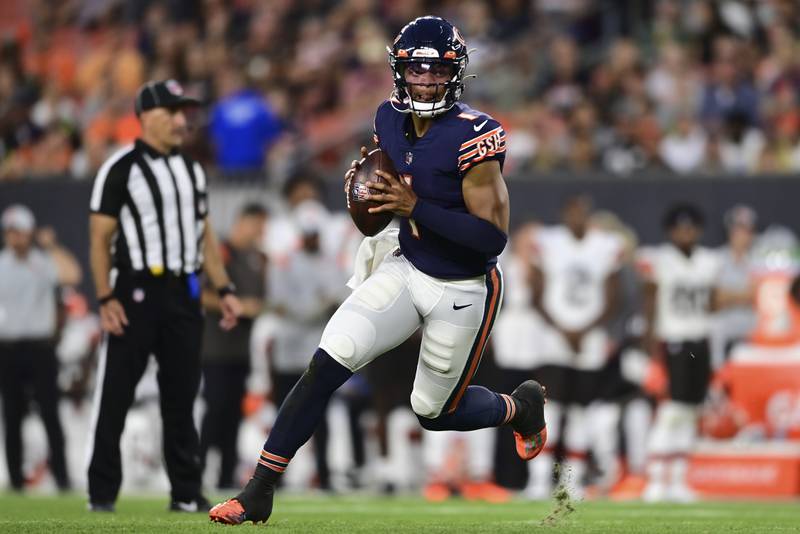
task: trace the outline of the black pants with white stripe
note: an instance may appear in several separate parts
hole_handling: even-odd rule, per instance
[[[88,474],[89,498],[92,503],[112,503],[116,500],[122,480],[120,452],[120,440],[127,412],[133,401],[136,386],[145,371],[150,354],[154,354],[159,365],[158,378],[161,412],[163,423],[164,457],[174,500],[187,502],[201,496],[201,465],[198,433],[193,420],[193,406],[199,388],[201,372],[200,351],[203,323],[199,298],[191,293],[187,277],[167,275],[156,277],[120,273],[113,292],[125,309],[129,322],[122,336],[107,335],[100,356],[97,389],[95,393],[93,441],[90,446],[90,461]]]

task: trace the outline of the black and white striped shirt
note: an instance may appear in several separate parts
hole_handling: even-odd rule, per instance
[[[108,215],[118,219],[119,227],[113,248],[114,266],[120,269],[149,272],[157,276],[167,271],[175,273],[190,273],[198,271],[202,267],[205,224],[208,208],[206,175],[200,165],[177,151],[164,155],[138,139],[134,144],[121,149],[109,158],[99,170],[94,183],[90,204],[91,212]]]

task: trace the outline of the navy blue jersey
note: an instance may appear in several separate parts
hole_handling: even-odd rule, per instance
[[[409,133],[413,131],[410,114],[398,112],[388,100],[378,107],[375,118],[375,142],[391,159],[401,178],[411,185],[417,197],[445,209],[463,213],[468,212],[462,193],[462,180],[472,167],[484,161],[497,160],[502,167],[505,157],[505,133],[501,125],[490,116],[459,103],[435,120],[425,135],[415,140]],[[483,275],[497,262],[496,258],[456,243],[438,234],[435,228],[429,228],[403,216],[400,225],[400,244],[403,255],[418,269],[434,277],[445,279],[461,279]]]

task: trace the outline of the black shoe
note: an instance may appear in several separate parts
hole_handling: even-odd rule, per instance
[[[517,455],[524,460],[530,460],[540,453],[546,444],[547,434],[544,416],[545,390],[536,380],[527,380],[515,389],[511,395],[514,399],[519,412],[511,423],[514,432]]]
[[[92,512],[102,512],[111,513],[115,512],[115,504],[112,502],[88,502],[88,510]]]
[[[209,513],[209,517],[211,521],[225,524],[236,525],[249,521],[256,523],[266,523],[272,512],[274,492],[274,487],[266,484],[252,477],[246,487],[235,497],[213,507]]]
[[[192,513],[202,512],[203,513],[208,512],[211,507],[209,502],[205,497],[201,496],[187,501],[172,500],[169,506],[169,511]]]

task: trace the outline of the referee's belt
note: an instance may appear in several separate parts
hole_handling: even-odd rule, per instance
[[[185,272],[179,269],[166,269],[157,266],[144,270],[123,269],[121,272],[131,277],[136,278],[165,279],[184,279],[190,276],[199,274],[200,270],[189,272]]]

